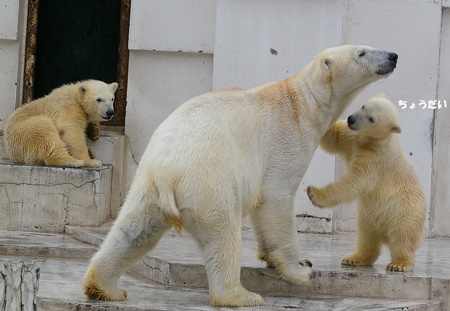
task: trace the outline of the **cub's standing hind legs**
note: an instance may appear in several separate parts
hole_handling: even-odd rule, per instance
[[[380,233],[370,229],[372,225],[371,220],[364,217],[360,217],[358,214],[358,224],[355,241],[356,247],[356,251],[341,260],[341,265],[356,266],[361,266],[372,265],[378,258],[380,256],[382,244],[382,238],[380,235]]]

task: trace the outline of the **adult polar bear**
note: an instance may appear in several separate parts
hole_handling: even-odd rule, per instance
[[[243,288],[240,282],[241,239],[242,215],[250,215],[259,247],[259,258],[266,261],[268,267],[275,267],[285,279],[297,283],[310,280],[314,271],[304,262],[299,262],[299,250],[293,223],[293,204],[296,191],[323,134],[335,122],[358,92],[370,83],[389,75],[396,68],[397,54],[362,46],[341,46],[324,50],[296,76],[279,82],[275,82],[244,90],[236,89],[205,94],[188,101],[172,113],[154,133],[138,167],[131,189],[118,218],[100,249],[92,259],[84,280],[84,288],[86,296],[103,300],[126,300],[126,291],[117,287],[117,281],[127,268],[153,248],[165,231],[175,225],[177,229],[185,228],[196,240],[203,252],[209,285],[210,300],[214,306],[255,306],[264,304],[262,297]]]

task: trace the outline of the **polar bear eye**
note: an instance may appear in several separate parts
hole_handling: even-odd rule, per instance
[[[369,122],[374,123],[375,123],[375,119],[373,117],[369,117]]]
[[[98,103],[102,102],[102,99],[101,98],[97,98],[96,100]]]
[[[361,51],[359,54],[359,57],[363,57],[366,53],[365,51]]]

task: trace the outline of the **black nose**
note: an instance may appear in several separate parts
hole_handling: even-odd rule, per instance
[[[395,53],[389,53],[388,58],[390,61],[397,61],[398,57],[399,56]]]
[[[112,117],[114,113],[114,110],[113,109],[109,109],[106,111],[106,115],[109,117]]]
[[[354,125],[355,123],[355,117],[354,119],[353,115],[352,115],[348,117],[347,122],[349,126]]]

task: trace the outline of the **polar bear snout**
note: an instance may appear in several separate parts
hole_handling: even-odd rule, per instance
[[[385,51],[379,51],[381,59],[382,59],[380,63],[376,72],[377,74],[382,75],[386,75],[392,73],[394,69],[395,69],[397,64],[398,56],[396,53]]]
[[[102,109],[101,108],[99,113],[101,117],[105,120],[111,120],[114,114],[114,109],[111,107],[106,107]]]
[[[108,116],[104,119],[110,119],[112,118],[114,114],[114,110],[112,109],[107,109],[106,112],[106,116]]]
[[[347,120],[348,127],[353,130],[357,130],[358,129],[357,124],[357,117],[354,115],[350,115]]]

